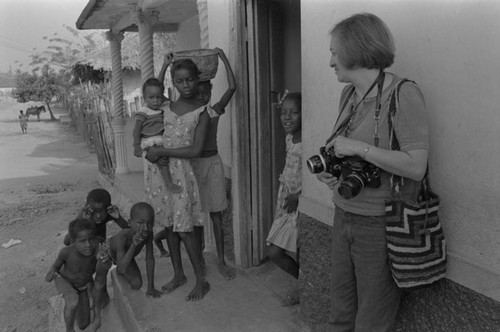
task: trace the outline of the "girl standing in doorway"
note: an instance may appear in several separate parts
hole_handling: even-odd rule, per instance
[[[280,109],[280,118],[286,134],[286,148],[287,152],[285,166],[279,179],[280,183],[275,214],[273,223],[266,241],[269,247],[268,252],[272,261],[282,269],[298,280],[299,274],[299,266],[297,241],[298,233],[297,223],[298,211],[298,202],[302,189],[301,173],[302,157],[301,130],[301,93],[297,92],[285,95],[282,101]],[[299,294],[298,287],[294,287],[289,293],[283,302],[283,305],[287,306],[299,303]],[[294,258],[289,255],[290,253]]]

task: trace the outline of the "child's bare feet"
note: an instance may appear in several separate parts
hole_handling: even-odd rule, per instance
[[[200,300],[207,294],[210,289],[210,286],[208,282],[204,281],[203,283],[199,284],[196,285],[186,298],[186,301],[196,301]]]
[[[166,183],[166,189],[170,192],[174,193],[178,193],[182,192],[183,188],[184,187],[171,183]]]
[[[164,294],[166,294],[170,293],[179,287],[187,283],[187,279],[185,276],[177,278],[175,276],[171,281],[166,284],[161,288]]]
[[[223,262],[219,262],[217,266],[217,268],[219,272],[226,280],[230,280],[235,278],[236,275],[233,269],[228,266],[224,263]]]
[[[161,251],[160,254],[160,258],[166,257],[170,257],[170,253],[169,252],[165,250],[166,251]]]

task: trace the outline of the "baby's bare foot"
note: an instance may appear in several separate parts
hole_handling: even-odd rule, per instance
[[[204,283],[198,284],[196,285],[186,298],[186,301],[196,301],[200,300],[207,294],[210,289],[210,284],[206,281],[202,282]]]
[[[166,284],[161,288],[164,294],[166,294],[170,293],[179,287],[187,283],[187,279],[185,276],[177,278],[175,276],[171,281]]]
[[[226,280],[230,280],[234,279],[236,275],[233,269],[221,262],[219,262],[217,266],[217,268],[219,272]]]

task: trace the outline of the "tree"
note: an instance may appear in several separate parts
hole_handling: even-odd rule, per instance
[[[43,102],[46,104],[50,114],[51,120],[56,120],[50,107],[50,103],[52,99],[61,97],[62,95],[69,85],[68,79],[71,78],[62,71],[58,74],[52,69],[48,65],[44,65],[41,69],[40,75],[36,74],[38,70],[33,70],[31,73],[27,72],[22,72],[18,70],[16,78],[16,87],[12,93],[19,103],[23,103],[31,101]]]

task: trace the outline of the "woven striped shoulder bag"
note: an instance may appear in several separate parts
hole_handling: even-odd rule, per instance
[[[407,186],[405,186],[405,179],[395,175],[391,176],[392,194],[391,199],[386,202],[386,235],[389,261],[393,277],[399,288],[407,290],[417,289],[432,285],[446,276],[446,242],[438,215],[438,210],[440,201],[438,195],[431,191],[429,184],[428,166],[426,173],[420,184],[407,180]],[[409,80],[401,80],[394,89],[390,97],[389,116],[389,125],[391,150],[399,150],[400,148],[393,125],[395,115],[399,106],[399,91],[402,84]],[[414,192],[409,194],[407,189]]]

